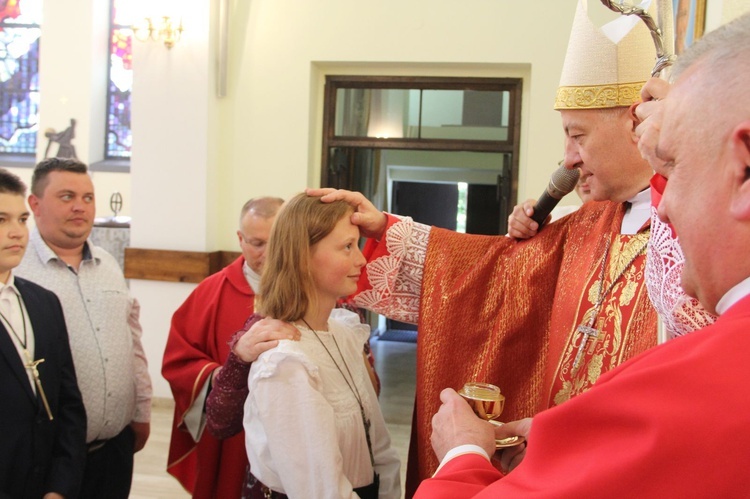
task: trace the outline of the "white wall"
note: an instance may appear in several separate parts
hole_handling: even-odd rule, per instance
[[[172,50],[157,42],[136,42],[134,46],[134,76],[132,100],[133,145],[131,163],[131,180],[135,201],[132,212],[131,246],[139,248],[211,251],[218,249],[216,220],[222,217],[217,186],[220,168],[215,158],[215,142],[221,131],[216,119],[216,104],[214,84],[212,42],[209,35],[212,18],[212,6],[207,2],[183,2],[182,7],[186,34]],[[155,396],[164,397],[170,396],[169,386],[160,374],[161,361],[172,314],[195,286],[190,284],[131,280],[131,291],[142,304],[141,322],[144,329],[144,347],[149,360]]]
[[[705,32],[709,32],[721,25],[726,23],[747,12],[750,12],[750,3],[746,0],[707,0]]]
[[[521,191],[540,190],[557,161],[563,144],[558,115],[551,109],[576,0],[545,1],[546,16],[538,18],[539,3],[482,1],[469,5],[449,0],[400,1],[386,0],[376,4],[337,0],[310,2],[298,0],[258,0],[234,9],[232,49],[246,55],[241,61],[233,57],[230,72],[231,109],[226,109],[230,147],[222,150],[222,163],[230,167],[230,196],[236,200],[271,192],[285,197],[319,181],[323,81],[325,74],[427,75],[432,76],[525,76],[521,159]],[[276,174],[257,178],[263,169],[272,169]],[[530,173],[532,163],[541,174]],[[544,147],[530,147],[542,142]],[[222,233],[231,233],[228,226]]]

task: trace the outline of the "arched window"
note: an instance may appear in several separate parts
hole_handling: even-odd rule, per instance
[[[0,3],[0,154],[34,156],[36,151],[37,134],[39,123],[39,49],[41,30],[42,0],[8,0]]]
[[[132,18],[128,8],[128,0],[111,0],[110,31],[110,57],[108,85],[107,112],[107,124],[105,150],[105,159],[129,159],[131,154],[132,139],[131,128],[131,94],[133,78],[132,69],[132,47],[133,33],[131,28]]]

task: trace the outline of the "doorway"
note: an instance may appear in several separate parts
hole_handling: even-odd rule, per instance
[[[517,78],[390,77],[386,76],[338,76],[328,75],[325,86],[321,186],[354,189],[356,184],[366,188],[375,182],[380,164],[379,151],[406,151],[432,153],[494,153],[503,157],[494,166],[494,179],[478,183],[498,186],[497,196],[500,200],[500,219],[516,204],[517,196],[522,80]],[[382,193],[360,190],[380,208],[387,209],[387,197]],[[471,161],[453,161],[453,168],[476,169]],[[442,158],[436,157],[433,166],[421,161],[420,166],[446,167]],[[354,170],[353,165],[364,165],[369,161],[375,164],[374,168]],[[397,166],[399,161],[385,162]],[[498,226],[496,234],[505,228]],[[379,199],[370,196],[380,195]]]
[[[392,196],[391,211],[400,215],[408,216],[422,223],[455,231],[457,227],[459,192],[458,184],[450,183],[421,182],[415,181],[393,181],[392,186]]]
[[[327,76],[326,81],[321,186],[360,191],[381,210],[412,217],[416,221],[448,229],[488,235],[504,234],[507,230],[507,217],[517,200],[518,154],[520,138],[521,80],[510,78],[436,78],[341,76]],[[377,321],[379,331],[414,328],[401,323],[387,323],[382,318]]]

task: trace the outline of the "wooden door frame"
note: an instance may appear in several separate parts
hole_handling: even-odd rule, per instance
[[[330,150],[335,147],[448,151],[461,151],[507,153],[511,153],[510,176],[510,196],[508,210],[517,203],[519,167],[522,79],[516,78],[408,77],[392,76],[327,75],[324,95],[323,142],[321,164],[321,187],[330,186],[329,172]],[[449,90],[510,91],[509,108],[508,137],[505,141],[405,138],[335,137],[336,92],[340,88],[393,89]]]

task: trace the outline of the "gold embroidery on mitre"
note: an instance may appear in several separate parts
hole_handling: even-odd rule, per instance
[[[565,109],[590,109],[607,108],[628,106],[640,100],[640,92],[645,82],[602,85],[580,86],[564,86],[558,88],[554,108],[558,110]]]

